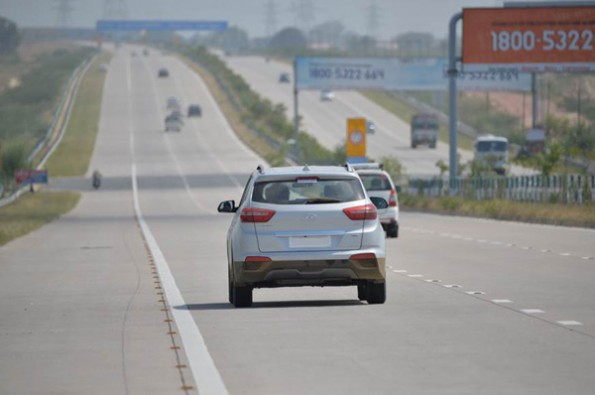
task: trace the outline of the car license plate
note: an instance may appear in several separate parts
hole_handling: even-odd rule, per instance
[[[331,243],[330,236],[291,236],[289,242],[290,248],[313,248],[330,247]]]

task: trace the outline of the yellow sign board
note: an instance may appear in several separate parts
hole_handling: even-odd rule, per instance
[[[346,155],[348,160],[351,158],[355,159],[358,158],[365,159],[366,155],[366,127],[367,123],[365,118],[349,118],[347,121],[347,132]]]

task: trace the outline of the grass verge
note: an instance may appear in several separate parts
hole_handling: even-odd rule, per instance
[[[0,208],[0,246],[5,244],[34,230],[39,228],[45,224],[54,220],[73,209],[77,204],[80,198],[80,193],[59,191],[59,192],[42,191],[35,193],[27,193],[23,195],[14,203]]]
[[[72,176],[81,176],[85,174],[89,165],[97,136],[104,82],[105,78],[105,72],[100,70],[99,65],[103,63],[108,63],[111,55],[105,52],[98,56],[83,77],[66,131],[60,144],[47,162],[45,167],[51,177]]]
[[[533,223],[578,227],[595,228],[595,207],[593,203],[581,205],[570,205],[539,203],[526,203],[503,200],[475,201],[456,197],[442,197],[438,198],[404,194],[399,194],[399,202],[403,211],[417,211],[440,214],[476,217]]]

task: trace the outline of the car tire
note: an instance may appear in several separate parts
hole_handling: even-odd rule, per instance
[[[386,233],[388,238],[397,238],[398,236],[398,225],[394,224],[387,228],[387,232]]]
[[[358,299],[361,300],[367,300],[367,284],[358,284],[357,287]]]
[[[416,143],[412,143],[411,145],[412,146],[410,147],[415,149],[417,146],[417,144]]]
[[[378,283],[369,282],[367,285],[367,300],[368,304],[381,304],[385,303],[386,299],[386,282]]]
[[[233,304],[234,303],[233,298],[233,283],[231,278],[231,274],[228,269],[228,297],[229,303]]]
[[[237,286],[233,285],[233,303],[235,307],[249,307],[252,305],[253,297],[253,288],[250,286]]]
[[[430,148],[432,149],[436,149],[437,144],[435,143],[437,142],[434,142],[430,144]]]

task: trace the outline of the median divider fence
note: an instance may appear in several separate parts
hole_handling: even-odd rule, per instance
[[[595,201],[595,175],[565,174],[548,176],[536,175],[525,175],[521,176],[461,178],[456,179],[451,190],[448,178],[410,178],[405,186],[404,191],[412,195],[433,197],[454,196],[476,200],[502,199],[522,202],[579,204],[587,204]]]

